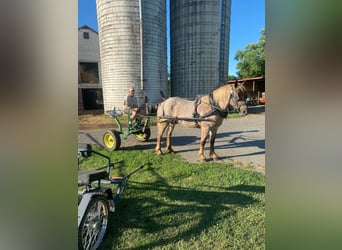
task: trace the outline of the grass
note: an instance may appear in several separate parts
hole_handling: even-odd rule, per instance
[[[115,174],[123,175],[132,171],[147,162],[152,163],[130,178],[127,188],[114,213],[110,215],[109,226],[104,240],[99,249],[224,249],[265,249],[265,176],[248,170],[238,169],[231,165],[211,162],[201,163],[187,163],[178,156],[171,154],[166,154],[161,157],[154,154],[152,150],[143,151],[138,146],[134,149],[121,149],[112,153],[93,145],[93,149],[110,156],[113,162],[123,160],[115,170]],[[97,156],[80,160],[80,169],[100,167],[106,165],[106,161]]]
[[[233,118],[240,118],[241,117],[240,114],[235,112],[236,113],[230,112],[232,113],[229,113],[227,117],[228,119]]]

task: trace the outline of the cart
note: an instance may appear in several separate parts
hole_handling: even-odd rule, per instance
[[[113,109],[106,112],[113,117],[116,122],[118,128],[117,130],[113,129],[105,131],[103,138],[103,144],[107,150],[112,151],[119,149],[121,145],[121,134],[126,139],[133,134],[138,141],[144,142],[148,141],[151,135],[150,122],[150,116],[144,116],[140,115],[135,118],[136,122],[133,126],[131,123],[130,114],[127,115],[127,129],[125,130],[122,125],[120,121],[119,116],[124,115],[124,112],[117,110]]]
[[[91,144],[78,144],[78,163],[80,163],[80,158],[82,157],[86,158],[94,154],[106,158],[108,162],[107,166],[99,168],[95,170],[79,170],[78,175],[78,249],[81,250],[97,249],[104,237],[106,232],[109,219],[109,212],[114,212],[116,207],[120,200],[121,195],[124,191],[130,177],[135,173],[136,173],[149,163],[142,165],[130,173],[124,176],[111,176],[110,172],[114,165],[120,162],[112,163],[109,157],[91,149]],[[113,192],[114,185],[116,188],[116,192]]]

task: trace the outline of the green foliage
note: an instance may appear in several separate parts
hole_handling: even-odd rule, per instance
[[[238,50],[236,53],[235,58],[238,62],[236,67],[239,71],[238,72],[238,78],[244,78],[261,76],[265,75],[265,32],[264,28],[261,32],[261,36],[259,39],[258,43],[252,43],[247,45],[244,50]]]
[[[228,116],[227,117],[228,119],[233,118],[240,118],[241,117],[239,113],[237,112],[229,112]]]
[[[233,75],[229,75],[228,78],[228,80],[234,80],[239,79],[237,77]]]
[[[257,249],[265,249],[265,176],[248,170],[236,168],[230,163],[217,163],[213,162],[199,163],[187,163],[176,154],[165,154],[161,156],[157,156],[152,149],[145,149],[141,146],[110,152],[93,145],[93,149],[109,156],[113,162],[123,159],[123,163],[116,164],[114,173],[123,176],[146,162],[151,162],[149,166],[132,176],[116,210],[110,217],[107,233],[99,249]],[[80,169],[94,168],[106,165],[106,161],[96,156],[92,156],[86,159],[82,159]]]

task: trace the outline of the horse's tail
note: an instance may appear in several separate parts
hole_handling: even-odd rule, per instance
[[[164,103],[166,102],[162,101],[164,102],[159,103],[157,109],[157,117],[160,116],[158,117],[162,116],[165,116]]]
[[[165,116],[164,104],[165,102],[168,98],[164,95],[163,91],[160,91],[160,93],[162,97],[163,101],[157,105],[157,116]]]
[[[160,95],[161,94],[163,100],[166,100],[167,99],[164,94],[163,91],[160,91]]]

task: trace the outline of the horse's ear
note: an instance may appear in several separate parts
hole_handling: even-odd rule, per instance
[[[241,82],[237,85],[235,86],[239,86],[244,87],[245,83],[245,81]]]
[[[238,80],[235,80],[234,86],[236,89],[239,85]]]

